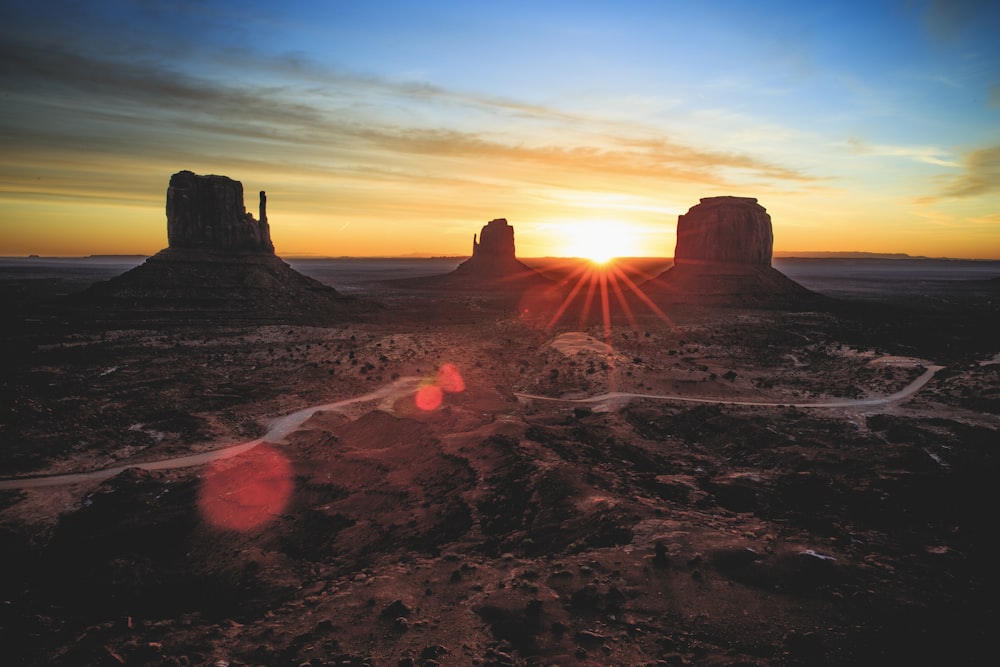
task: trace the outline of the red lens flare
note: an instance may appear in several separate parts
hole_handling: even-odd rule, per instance
[[[414,397],[415,404],[420,410],[431,411],[439,407],[443,401],[444,393],[459,393],[466,389],[465,381],[456,367],[450,363],[445,363],[439,369],[432,383],[425,384],[418,389]]]
[[[425,411],[431,411],[437,408],[441,405],[443,398],[443,392],[441,388],[434,384],[421,386],[417,391],[414,399],[418,408]]]
[[[258,527],[271,520],[285,509],[293,489],[292,468],[286,457],[272,446],[262,444],[238,456],[213,462],[204,474],[199,491],[198,504],[202,515],[207,522],[216,527],[230,530],[245,531]]]
[[[464,391],[466,387],[464,380],[455,366],[450,363],[445,363],[440,368],[437,375],[437,384],[444,392],[451,393],[458,393]]]

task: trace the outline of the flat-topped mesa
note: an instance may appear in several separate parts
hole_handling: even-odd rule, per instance
[[[275,254],[266,215],[266,196],[264,191],[260,192],[259,220],[245,210],[242,183],[224,176],[195,174],[185,170],[172,175],[167,192],[166,210],[169,249],[205,249],[229,252]]]
[[[741,265],[763,267],[771,267],[773,244],[773,233],[771,219],[765,208],[757,203],[757,199],[748,197],[720,196],[700,199],[700,204],[692,207],[687,214],[679,216],[677,226],[677,237],[674,260],[676,264],[702,264]]]
[[[703,198],[685,214],[678,216],[674,266],[643,285],[643,290],[654,300],[662,304],[685,303],[755,307],[814,307],[820,304],[821,298],[785,276],[772,267],[773,232],[771,218],[755,197],[720,196]]]

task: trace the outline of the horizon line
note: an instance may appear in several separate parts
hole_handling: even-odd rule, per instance
[[[796,250],[798,251],[774,251],[772,258],[780,259],[902,259],[980,261],[1000,261],[1000,257],[960,257],[913,255],[901,252],[845,251]],[[425,253],[410,253],[394,255],[334,255],[299,253],[284,254],[275,252],[277,257],[295,260],[380,259],[434,259],[465,260],[469,258],[470,254],[448,255]],[[85,255],[43,255],[31,253],[24,255],[0,255],[0,260],[51,259],[127,259],[148,258],[156,254],[136,253],[93,253]],[[519,260],[530,260],[573,259],[586,260],[589,258],[569,255],[553,255],[523,256],[517,255]],[[611,258],[617,260],[656,260],[673,261],[673,256],[641,255],[631,255]]]

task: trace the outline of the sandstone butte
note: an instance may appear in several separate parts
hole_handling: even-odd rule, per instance
[[[457,267],[453,272],[440,276],[434,276],[410,282],[417,286],[436,286],[454,289],[483,289],[487,290],[524,289],[531,287],[550,286],[551,282],[516,258],[514,229],[504,217],[489,221],[482,229],[478,236],[473,235],[472,256]]]
[[[266,193],[260,190],[259,220],[245,209],[242,183],[223,176],[212,175],[200,176],[188,171],[181,171],[171,177],[167,191],[166,206],[168,246],[175,249],[209,249],[225,252],[256,252],[274,255],[266,213]]]
[[[71,299],[70,308],[97,321],[124,320],[191,322],[220,321],[266,321],[296,323],[337,322],[372,305],[339,294],[336,290],[297,272],[275,254],[266,211],[266,192],[260,191],[259,218],[245,210],[242,183],[221,175],[199,175],[182,170],[171,177],[166,196],[166,210],[168,247],[147,259],[143,264],[109,281],[98,283]]]
[[[820,298],[772,267],[773,233],[771,217],[755,198],[728,196],[701,198],[700,203],[678,217],[676,246],[673,266],[643,286],[644,291],[659,301],[686,301],[709,304],[785,305],[810,303]]]

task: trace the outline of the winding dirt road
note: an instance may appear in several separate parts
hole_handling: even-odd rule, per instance
[[[679,395],[661,395],[624,392],[610,392],[586,398],[571,399],[520,393],[514,393],[521,400],[536,400],[577,404],[596,404],[600,407],[608,408],[620,405],[629,399],[648,399],[679,402],[774,407],[780,406],[802,408],[844,408],[876,406],[894,403],[907,399],[918,391],[931,380],[934,375],[945,367],[931,364],[923,374],[899,391],[887,396],[862,399],[839,399],[826,401],[810,402],[755,401],[691,397]]]
[[[255,447],[263,442],[278,443],[308,420],[317,411],[340,411],[353,404],[386,399],[390,401],[415,392],[422,378],[406,377],[361,396],[302,409],[273,421],[268,432],[259,439],[196,454],[154,461],[131,463],[89,472],[18,478],[0,480],[0,490],[29,489],[97,481],[110,478],[129,468],[138,468],[152,471],[196,466],[236,456]],[[899,391],[887,396],[862,399],[844,399],[801,403],[731,400],[671,395],[644,394],[627,392],[611,392],[584,398],[571,399],[520,393],[513,394],[520,400],[598,405],[598,410],[611,410],[632,399],[657,400],[677,402],[773,407],[782,406],[801,408],[850,408],[886,405],[905,400],[924,387],[943,366],[929,365],[924,373]]]
[[[248,442],[226,446],[206,452],[154,461],[131,463],[88,472],[6,479],[0,480],[0,490],[26,489],[74,484],[84,482],[100,481],[114,476],[129,468],[138,468],[152,471],[204,465],[213,461],[234,457],[247,451],[264,442],[277,443],[297,429],[316,412],[341,411],[350,405],[384,399],[393,400],[415,392],[422,378],[406,377],[363,395],[303,409],[272,421],[268,432],[258,439]]]

